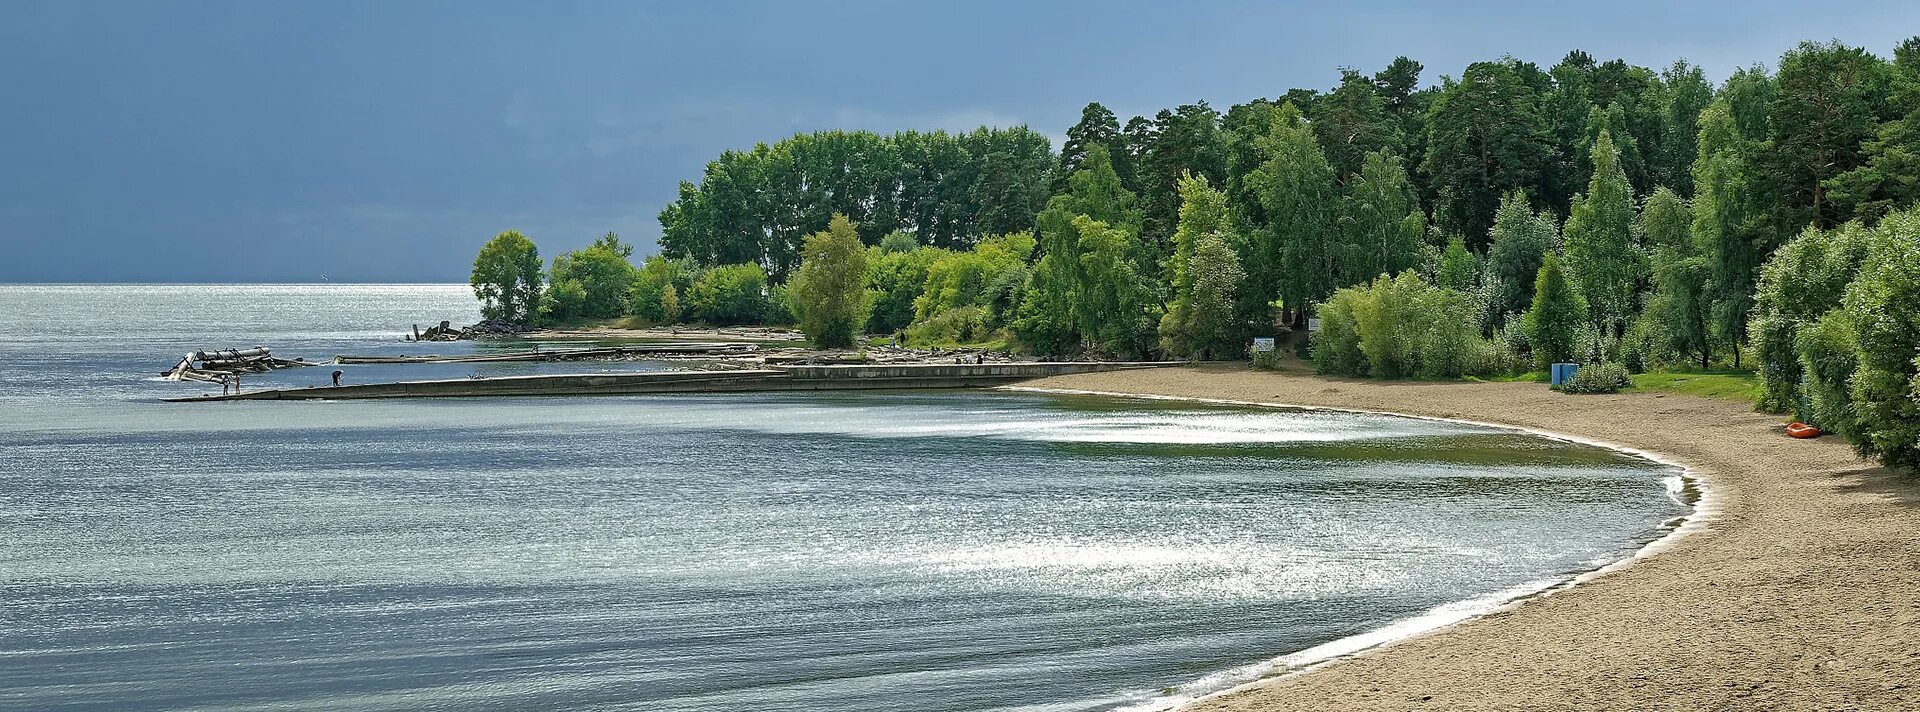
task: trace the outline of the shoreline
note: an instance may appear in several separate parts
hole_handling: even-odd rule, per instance
[[[1205,675],[1159,698],[1120,708],[1117,712],[1173,712],[1216,697],[1237,692],[1273,679],[1299,675],[1397,643],[1467,623],[1473,620],[1581,584],[1671,547],[1682,538],[1702,529],[1719,508],[1711,484],[1685,464],[1658,453],[1575,435],[1502,423],[1355,408],[1013,385],[998,389],[1012,392],[1099,396],[1143,400],[1187,402],[1289,410],[1322,411],[1375,415],[1476,426],[1613,450],[1678,470],[1670,478],[1677,487],[1670,487],[1667,494],[1689,509],[1686,513],[1663,521],[1657,529],[1658,535],[1636,547],[1622,557],[1596,562],[1595,567],[1534,580],[1467,599],[1441,604],[1412,617],[1391,620],[1381,627],[1320,643],[1304,649]],[[1193,695],[1182,694],[1189,685],[1203,686]],[[1689,488],[1698,493],[1691,500],[1684,496]]]
[[[1448,605],[1376,630],[1217,673],[1259,677],[1170,704],[1184,712],[1247,710],[1568,709],[1920,709],[1920,636],[1920,511],[1920,482],[1858,460],[1838,440],[1793,441],[1778,431],[1777,417],[1753,412],[1741,403],[1667,394],[1568,396],[1531,383],[1375,382],[1205,365],[1140,373],[1087,374],[1047,378],[1011,388],[1375,413],[1474,424],[1606,447],[1679,468],[1700,495],[1671,529],[1624,557],[1528,591],[1513,589],[1452,605],[1476,610],[1406,630],[1403,626],[1441,613]]]

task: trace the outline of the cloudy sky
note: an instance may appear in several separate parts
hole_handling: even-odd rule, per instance
[[[659,208],[716,153],[802,131],[830,128],[893,130],[1027,124],[1058,138],[1088,100],[1101,100],[1123,117],[1205,98],[1219,108],[1296,87],[1331,87],[1343,65],[1374,71],[1402,53],[1427,64],[1429,83],[1474,61],[1509,54],[1549,66],[1571,47],[1654,67],[1687,57],[1717,81],[1735,66],[1772,62],[1799,39],[1839,39],[1887,55],[1897,40],[1920,31],[1920,2],[1587,2],[1385,2],[1311,3],[1033,2],[898,3],[810,2],[563,3],[491,2],[47,2],[9,0],[0,15],[0,281],[463,281],[475,248],[496,231],[519,228],[553,255],[613,230],[651,251]]]

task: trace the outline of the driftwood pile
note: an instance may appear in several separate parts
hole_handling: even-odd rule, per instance
[[[468,340],[498,336],[511,336],[530,332],[535,330],[526,324],[496,319],[487,319],[463,329],[451,326],[450,321],[444,321],[423,331],[415,323],[411,334],[407,335],[408,341],[451,341]]]
[[[174,368],[162,374],[167,380],[223,383],[242,374],[261,373],[284,368],[302,367],[316,365],[301,358],[291,360],[274,357],[267,347],[255,347],[250,349],[233,349],[196,351],[186,354]]]

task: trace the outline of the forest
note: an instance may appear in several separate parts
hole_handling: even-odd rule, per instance
[[[1244,359],[1252,336],[1273,336],[1324,373],[1385,378],[1512,377],[1564,360],[1592,364],[1591,374],[1632,374],[1665,369],[1757,369],[1765,391],[1759,404],[1842,434],[1889,463],[1920,464],[1920,404],[1911,388],[1920,324],[1920,36],[1880,54],[1838,42],[1802,42],[1772,65],[1742,68],[1716,83],[1683,59],[1658,70],[1572,51],[1550,68],[1503,56],[1427,83],[1422,64],[1402,56],[1375,73],[1343,68],[1331,89],[1297,89],[1217,110],[1204,100],[1125,120],[1090,102],[1058,148],[1029,127],[981,128],[970,133],[821,131],[721,154],[660,213],[659,253],[634,266],[631,247],[612,235],[545,265],[526,236],[503,232],[476,259],[473,283],[489,318],[527,323],[629,318],[651,323],[798,324],[820,345],[855,345],[863,332],[922,346],[986,345],[1052,358]]]

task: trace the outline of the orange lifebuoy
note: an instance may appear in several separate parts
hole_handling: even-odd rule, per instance
[[[1791,437],[1805,439],[1818,437],[1823,433],[1820,429],[1814,426],[1799,422],[1793,422],[1786,427],[1786,431]]]

